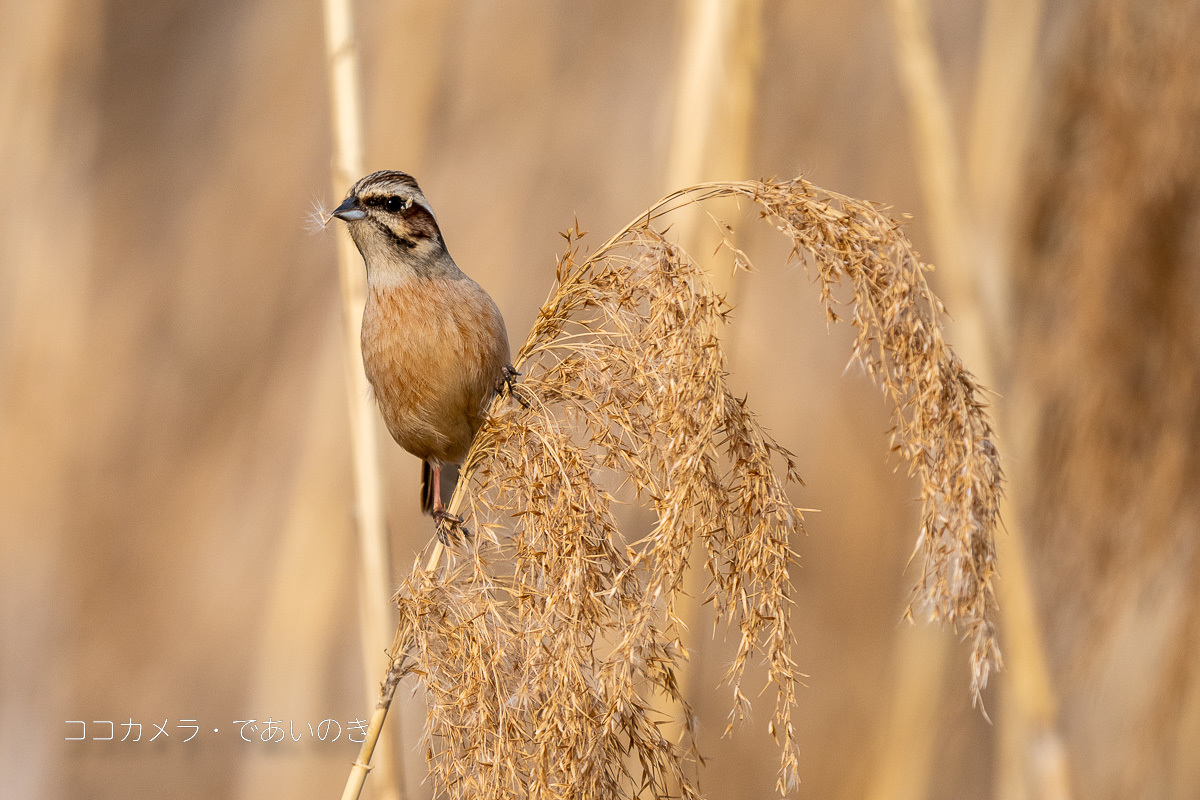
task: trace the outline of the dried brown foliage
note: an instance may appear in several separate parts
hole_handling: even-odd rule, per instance
[[[1034,462],[1039,468],[1030,516],[1042,530],[1055,567],[1042,576],[1056,603],[1069,605],[1051,639],[1090,651],[1113,618],[1117,599],[1178,556],[1195,529],[1181,520],[1200,511],[1200,324],[1195,311],[1200,285],[1200,63],[1195,37],[1200,27],[1200,1],[1179,0],[1150,4],[1127,0],[1103,0],[1090,7],[1048,109],[1049,134],[1042,143],[1031,183],[1020,301],[1021,375],[1032,382],[1040,420]]]
[[[1064,694],[1090,707],[1098,674],[1105,668],[1119,672],[1127,693],[1110,693],[1103,717],[1088,716],[1082,726],[1129,730],[1128,739],[1080,740],[1075,746],[1083,787],[1097,796],[1194,796],[1197,780],[1172,769],[1173,754],[1194,750],[1194,711],[1200,631],[1200,553],[1195,534],[1200,517],[1200,219],[1200,10],[1198,0],[1096,0],[1087,6],[1064,67],[1058,72],[1027,195],[1029,212],[1019,245],[1023,251],[1018,326],[1021,360],[1015,369],[1036,402],[1033,463],[1037,469],[1024,515],[1041,534],[1038,577]],[[1138,608],[1153,597],[1173,597],[1163,646],[1141,628],[1156,629]]]
[[[732,721],[744,717],[750,704],[741,682],[751,657],[764,656],[776,703],[770,729],[783,750],[778,787],[784,793],[798,780],[793,722],[797,674],[791,653],[789,582],[790,539],[802,529],[802,517],[783,489],[795,476],[791,458],[729,390],[718,331],[725,314],[702,269],[655,226],[663,215],[687,203],[734,196],[751,202],[792,241],[794,258],[810,257],[829,319],[838,319],[835,289],[845,281],[852,291],[849,315],[858,332],[854,352],[895,406],[893,444],[919,478],[924,511],[918,547],[924,567],[917,594],[932,616],[960,625],[972,643],[973,684],[977,692],[998,660],[993,628],[993,544],[1001,473],[979,390],[941,336],[938,302],[927,287],[922,266],[897,223],[871,205],[796,182],[710,184],[670,195],[585,258],[571,230],[555,286],[516,362],[526,376],[509,397],[499,399],[477,437],[451,507],[461,512],[474,536],[438,571],[415,570],[399,592],[400,634],[428,693],[427,735],[435,779],[453,798],[566,797],[698,796],[686,743],[668,741],[660,731],[653,697],[665,694],[691,719],[673,677],[684,653],[675,608],[694,540],[703,544],[713,607],[741,636],[725,680],[733,691]],[[633,541],[619,528],[602,474],[620,474],[652,505],[658,519],[650,534]]]

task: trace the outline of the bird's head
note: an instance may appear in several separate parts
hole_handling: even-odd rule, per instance
[[[453,267],[435,216],[417,183],[409,174],[397,171],[379,171],[366,176],[352,186],[343,202],[331,214],[346,222],[350,233],[366,264],[369,276],[382,277],[384,273],[412,271],[425,276]]]

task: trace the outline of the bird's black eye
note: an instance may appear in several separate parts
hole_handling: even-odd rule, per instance
[[[397,196],[389,196],[384,202],[384,206],[387,212],[396,213],[404,209],[406,205],[404,198]]]

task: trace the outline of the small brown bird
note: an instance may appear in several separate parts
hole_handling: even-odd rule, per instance
[[[363,364],[385,422],[396,443],[423,460],[422,510],[441,522],[461,522],[445,511],[442,499],[442,472],[445,467],[451,486],[494,393],[514,379],[505,325],[496,304],[482,288],[460,270],[448,252],[434,214],[414,178],[400,171],[378,171],[358,181],[332,215],[348,223],[348,230],[366,265],[367,296],[361,331]]]

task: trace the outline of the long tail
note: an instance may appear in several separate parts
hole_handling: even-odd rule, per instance
[[[433,511],[434,488],[432,479],[433,473],[432,465],[428,461],[424,461],[422,469],[421,500],[422,512],[426,515],[431,515]],[[457,482],[459,471],[458,465],[452,464],[446,464],[441,469],[441,494],[443,502],[447,502],[452,495]]]

